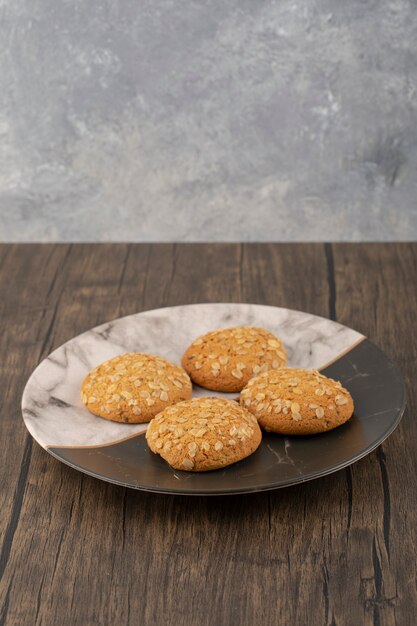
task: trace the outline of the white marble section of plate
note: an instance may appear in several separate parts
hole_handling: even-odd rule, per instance
[[[154,310],[136,314],[109,322],[86,332],[68,341],[48,356],[36,369],[28,381],[23,395],[22,406],[23,416],[27,427],[38,443],[44,447],[53,446],[95,446],[113,442],[144,431],[147,425],[131,425],[115,423],[93,416],[82,404],[80,398],[80,387],[83,379],[90,370],[101,362],[124,352],[138,351],[157,354],[178,363],[186,347],[198,335],[217,328],[238,325],[252,325],[266,327],[281,338],[287,350],[289,365],[307,368],[318,368],[323,367],[363,339],[359,333],[332,321],[306,313],[286,309],[260,305],[215,303],[187,305]],[[227,395],[210,392],[197,388],[193,395]]]

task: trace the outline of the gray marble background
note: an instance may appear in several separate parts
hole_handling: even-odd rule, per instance
[[[0,239],[4,241],[211,240],[387,240],[417,239],[417,3],[413,0],[343,0],[279,0],[0,0]]]

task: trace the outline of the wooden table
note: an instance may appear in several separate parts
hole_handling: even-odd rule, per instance
[[[117,245],[0,245],[1,335],[0,387],[1,393],[1,549],[0,558],[1,592],[0,625],[18,626],[131,625],[219,626],[262,625],[400,626],[417,624],[416,558],[417,528],[417,483],[416,364],[417,244],[177,245]],[[39,361],[65,340],[103,321],[142,310],[198,301],[243,301],[283,306],[331,317],[369,336],[399,364],[408,384],[408,407],[401,425],[383,446],[353,466],[328,477],[285,490],[235,497],[191,498],[146,494],[100,482],[59,463],[30,439],[20,415],[20,399],[25,382]]]

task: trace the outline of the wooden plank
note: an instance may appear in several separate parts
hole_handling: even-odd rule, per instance
[[[0,365],[0,392],[2,399],[0,438],[8,443],[0,461],[6,487],[0,493],[0,521],[3,538],[0,625],[145,624],[313,624],[412,624],[416,607],[415,568],[411,563],[415,550],[416,505],[411,497],[415,488],[416,453],[407,424],[377,452],[347,471],[307,484],[269,494],[215,498],[182,498],[139,493],[109,485],[76,472],[53,459],[28,438],[19,415],[19,401],[24,382],[39,358],[68,338],[100,322],[144,309],[200,301],[247,301],[292,307],[323,315],[336,315],[339,320],[366,333],[396,358],[411,379],[415,348],[409,340],[413,328],[412,301],[415,296],[417,247],[397,245],[363,246],[219,244],[85,245],[66,246],[0,246],[0,286],[2,318],[9,330],[0,337],[3,359]]]
[[[331,604],[338,620],[362,600],[364,608],[362,624],[392,625],[413,624],[417,613],[416,579],[417,511],[416,503],[417,429],[414,417],[417,408],[413,366],[417,361],[417,346],[413,338],[416,318],[417,289],[416,244],[371,244],[363,245],[337,244],[334,248],[334,262],[336,281],[336,307],[338,318],[344,324],[355,327],[380,346],[397,363],[404,375],[408,386],[408,407],[403,420],[395,433],[375,453],[351,467],[351,520],[346,537],[346,565],[342,579],[337,569],[329,573],[334,582]],[[347,588],[343,585],[343,578],[357,581],[355,585]]]

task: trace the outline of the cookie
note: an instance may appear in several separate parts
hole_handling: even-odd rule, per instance
[[[284,368],[262,374],[250,380],[247,386],[242,390],[240,403],[255,415],[264,430],[286,435],[307,435],[321,433],[336,428],[351,418],[354,407],[353,400],[349,392],[342,387],[341,383],[322,375],[318,371],[292,368]]]
[[[279,368],[287,363],[285,350],[280,340],[270,332],[264,329],[250,326],[237,326],[230,328],[215,330],[197,338],[187,349],[182,358],[182,365],[195,383],[207,389],[226,392],[239,392],[253,376],[271,369]]]
[[[254,452],[261,442],[261,431],[255,417],[248,411],[235,402],[218,398],[204,397],[179,403],[172,407],[167,408],[151,421],[146,434],[146,439],[151,450],[158,454],[175,469],[198,472],[218,469],[242,460]]]
[[[166,407],[187,399],[191,397],[192,385],[188,376],[183,369],[160,357],[141,353],[127,353],[100,364],[89,373],[82,384],[81,399],[88,409],[96,415],[112,421],[131,423],[140,423],[147,422]]]

